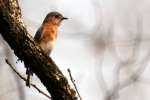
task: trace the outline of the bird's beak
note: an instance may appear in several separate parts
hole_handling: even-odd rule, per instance
[[[67,17],[63,17],[62,20],[67,20],[68,18]]]

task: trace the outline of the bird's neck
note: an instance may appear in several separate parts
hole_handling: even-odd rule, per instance
[[[50,28],[58,28],[60,26],[50,21],[45,23],[42,25]]]

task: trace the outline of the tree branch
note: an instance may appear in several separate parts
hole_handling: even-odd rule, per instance
[[[77,100],[77,98],[75,94],[75,92],[70,86],[66,78],[59,69],[52,59],[45,55],[41,48],[33,41],[32,37],[28,34],[26,29],[24,25],[22,20],[21,13],[17,0],[0,0],[0,33],[5,40],[13,50],[16,56],[22,61],[29,67],[30,67],[33,72],[37,75],[43,84],[47,89],[51,96],[53,100]]]
[[[12,66],[8,60],[9,59],[5,59],[5,61],[10,67],[20,78],[26,82],[28,80],[24,77]],[[31,86],[37,90],[37,91],[45,96],[51,100],[51,97],[49,95],[45,93],[35,85],[36,84],[31,83]]]
[[[82,97],[81,96],[75,83],[75,81],[72,76],[71,71],[69,68],[67,69],[70,77],[70,79],[78,95],[80,99],[81,100],[82,100]]]

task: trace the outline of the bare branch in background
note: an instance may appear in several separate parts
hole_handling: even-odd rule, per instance
[[[26,82],[28,80],[20,74],[11,64],[8,60],[9,59],[5,59],[6,62],[9,66],[20,78]],[[45,96],[51,100],[51,97],[47,94],[45,93],[35,85],[36,84],[31,83],[31,86],[37,90],[37,91]]]
[[[138,21],[137,26],[137,34],[135,38],[134,45],[131,47],[133,48],[132,51],[132,55],[129,57],[131,58],[129,58],[124,61],[120,59],[119,58],[117,55],[116,47],[114,46],[112,46],[111,51],[112,49],[111,53],[112,51],[114,56],[114,51],[115,53],[118,61],[114,74],[115,72],[115,84],[112,90],[110,90],[108,95],[106,96],[106,100],[112,100],[118,98],[119,95],[118,94],[120,90],[132,84],[137,81],[141,74],[144,72],[146,65],[141,64],[137,65],[139,66],[138,69],[133,72],[133,73],[128,79],[121,83],[120,80],[120,75],[121,77],[120,73],[123,69],[129,67],[130,65],[130,67],[135,65],[136,64],[138,60],[137,61],[138,56],[137,58],[139,51],[141,42],[142,26],[142,22],[141,24],[142,19],[141,18],[139,19],[138,17],[137,23]],[[145,63],[144,61],[144,64],[148,63],[147,62],[146,59],[143,60],[146,61]],[[113,34],[112,32],[111,36]]]
[[[20,100],[25,100],[25,94],[24,87],[21,82],[23,82],[19,79],[18,79],[13,71],[8,70],[7,69],[7,67],[5,67],[5,64],[3,60],[2,59],[8,58],[11,62],[12,60],[12,65],[14,65],[13,60],[14,62],[13,55],[10,49],[6,43],[2,38],[0,35],[0,49],[1,47],[0,53],[1,57],[0,58],[1,58],[0,63],[1,67],[0,65],[0,77],[1,75],[0,79],[3,80],[0,85],[1,90],[5,89],[6,90],[5,92],[3,91],[0,92],[2,98],[7,99],[7,98],[11,98],[12,93],[13,94],[15,94],[17,95],[16,99],[17,98]],[[11,86],[7,85],[6,81],[7,82],[9,83],[11,81],[12,83],[12,79],[14,81],[12,85]],[[6,77],[9,75],[11,77]],[[6,94],[10,96],[5,96]],[[2,76],[5,75],[5,77]],[[6,73],[6,69],[7,71]]]
[[[98,29],[95,28],[96,31],[93,31],[93,33],[97,33],[98,35],[92,37],[92,43],[93,41],[92,47],[93,45],[95,49],[92,51],[94,51],[96,55],[95,55],[97,59],[96,60],[98,61],[99,67],[96,68],[97,74],[97,78],[99,82],[100,88],[102,92],[103,94],[104,92],[104,100],[114,100],[118,99],[120,95],[119,92],[125,88],[136,82],[138,82],[140,77],[145,70],[149,61],[150,57],[150,51],[148,50],[146,54],[146,56],[142,57],[139,61],[139,53],[141,49],[141,45],[144,43],[145,43],[150,40],[147,36],[146,39],[143,39],[143,20],[140,14],[137,18],[136,21],[136,26],[137,30],[134,34],[132,31],[130,33],[127,29],[126,31],[128,32],[127,34],[129,35],[127,40],[121,40],[117,38],[119,40],[115,40],[116,35],[117,36],[114,30],[115,29],[113,25],[111,27],[111,23],[107,30],[106,30],[98,27]],[[113,60],[114,62],[112,63],[116,65],[115,66],[113,65],[110,67],[113,68],[113,72],[112,72],[114,76],[112,78],[114,79],[112,83],[111,84],[106,81],[105,76],[103,72],[103,68],[105,68],[104,62],[106,57],[105,53],[107,50],[107,54],[109,53]],[[130,48],[131,52],[129,57],[127,58],[121,58],[119,52],[118,47],[123,47]],[[121,72],[123,72],[128,69],[130,71],[126,72],[126,75],[128,78],[124,80],[123,79],[119,79],[122,77]],[[128,72],[130,72],[131,75],[130,76]],[[122,55],[126,54],[126,52],[123,54]],[[106,60],[108,61],[107,57]],[[115,24],[115,23],[116,22],[112,23]],[[112,87],[111,88],[111,89],[108,88]]]

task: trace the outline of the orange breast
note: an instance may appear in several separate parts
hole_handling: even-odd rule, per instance
[[[57,26],[50,23],[47,23],[43,25],[43,29],[42,34],[43,32],[42,37],[42,41],[44,42],[55,41],[57,37]]]

